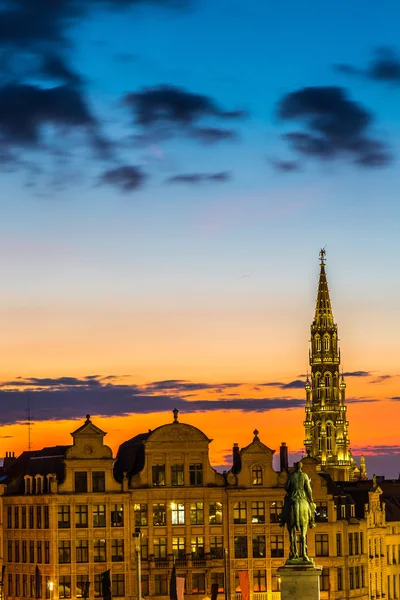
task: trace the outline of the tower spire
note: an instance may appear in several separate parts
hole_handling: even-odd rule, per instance
[[[305,388],[306,394],[305,443],[306,453],[315,457],[320,461],[321,470],[329,472],[334,480],[350,480],[356,466],[349,450],[348,425],[346,418],[345,387],[344,380],[340,381],[340,354],[338,346],[338,333],[337,326],[334,320],[325,268],[326,258],[326,252],[324,247],[319,254],[320,268],[315,315],[311,327],[311,344],[310,353],[311,381],[307,380]]]

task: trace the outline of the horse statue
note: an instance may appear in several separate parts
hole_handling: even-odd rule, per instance
[[[302,463],[299,462],[295,464],[295,471],[291,473],[285,486],[286,494],[282,512],[280,516],[280,523],[281,527],[287,526],[289,535],[290,545],[289,557],[287,561],[288,564],[310,563],[314,562],[307,556],[307,533],[308,527],[312,528],[316,526],[315,521],[315,509],[317,505],[313,502],[311,484],[310,479],[307,474],[302,471]],[[298,531],[300,534],[300,553],[298,549],[297,536]]]

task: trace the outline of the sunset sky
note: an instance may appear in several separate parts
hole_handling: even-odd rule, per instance
[[[317,290],[320,247],[326,247],[328,279],[346,378],[352,454],[367,454],[367,471],[397,478],[400,471],[400,272],[400,89],[399,2],[356,1],[335,3],[249,0],[0,0],[0,257],[1,263],[0,332],[0,454],[28,449],[27,406],[31,403],[31,448],[68,443],[87,412],[108,434],[106,440],[116,453],[119,444],[138,433],[172,420],[172,408],[178,407],[181,420],[199,427],[212,439],[211,460],[218,468],[229,463],[232,444],[248,445],[257,426],[262,441],[275,450],[285,440],[294,456],[303,450],[304,382],[308,364],[308,343]]]

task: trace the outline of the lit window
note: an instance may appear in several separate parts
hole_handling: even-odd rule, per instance
[[[174,556],[175,557],[179,559],[185,559],[185,538],[183,537],[173,537],[172,540],[172,552]]]
[[[204,523],[204,506],[203,502],[197,502],[195,503],[191,503],[190,506],[190,523],[193,525],[203,525]]]
[[[252,469],[252,484],[255,486],[261,486],[263,483],[263,475],[261,466],[257,466]]]
[[[184,465],[182,464],[172,464],[171,467],[171,486],[183,486],[184,484]]]
[[[184,505],[183,503],[179,503],[171,502],[172,524],[175,525],[181,525],[185,523],[185,514]]]
[[[153,465],[152,468],[152,480],[153,486],[165,486],[165,465]]]
[[[251,509],[252,513],[251,515],[252,523],[265,523],[265,505],[264,501],[253,501],[251,505]],[[271,504],[275,504],[277,503],[273,503]],[[276,522],[278,521],[273,521]]]
[[[156,559],[165,559],[167,556],[167,538],[165,537],[155,537],[153,543],[154,555]]]
[[[217,502],[215,503],[211,503],[209,506],[209,523],[212,524],[221,524],[223,520],[222,517],[222,504],[221,502]]]
[[[153,525],[156,526],[165,526],[166,524],[166,506],[163,502],[162,504],[153,504]]]

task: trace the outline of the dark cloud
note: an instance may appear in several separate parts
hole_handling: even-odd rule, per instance
[[[236,120],[245,117],[244,111],[236,110],[231,111],[222,109],[212,98],[204,95],[190,92],[180,87],[169,85],[160,85],[135,92],[129,93],[123,98],[123,102],[131,111],[135,123],[143,128],[159,132],[164,136],[171,137],[179,132],[208,143],[235,138],[235,133],[231,130],[219,129],[202,123],[204,119],[219,120],[231,119]]]
[[[276,382],[270,382],[259,384],[260,386],[265,387],[273,387],[283,389],[304,389],[305,385],[305,381],[299,380],[294,380],[288,383]]]
[[[400,56],[393,48],[381,48],[376,50],[375,54],[366,68],[361,68],[348,64],[339,64],[334,66],[336,70],[347,75],[364,77],[374,81],[400,84]]]
[[[394,396],[396,397],[391,397],[390,400],[396,401],[400,401],[400,396]]]
[[[266,398],[233,398],[229,396],[211,400],[190,398],[189,391],[210,391],[214,388],[221,390],[237,387],[242,384],[225,382],[221,384],[198,383],[182,380],[172,380],[153,382],[143,386],[111,383],[108,377],[87,376],[82,378],[67,377],[53,378],[18,378],[13,381],[3,383],[0,393],[0,404],[2,408],[0,422],[4,424],[18,423],[26,423],[26,405],[29,397],[33,421],[72,419],[80,418],[84,412],[94,415],[111,416],[171,411],[174,407],[187,413],[221,410],[237,410],[247,412],[264,412],[277,409],[291,409],[304,406],[304,400],[286,397]]]
[[[0,89],[0,139],[12,145],[38,146],[43,142],[42,129],[45,125],[53,125],[60,128],[95,127],[95,122],[80,92],[75,88],[65,85],[47,89],[32,85],[8,84]]]
[[[121,191],[126,193],[138,190],[142,187],[147,177],[147,176],[140,167],[125,165],[108,170],[101,174],[98,180],[99,184],[105,184],[114,186]]]
[[[193,137],[206,144],[214,144],[219,142],[228,141],[234,141],[238,139],[238,133],[231,129],[220,128],[216,127],[195,127],[190,130],[189,136]]]
[[[358,370],[360,371],[347,372],[343,372],[343,376],[346,377],[367,377],[371,375],[372,374],[368,371],[364,371]]]
[[[362,452],[380,455],[396,455],[400,454],[400,445],[368,445],[366,446],[361,446],[356,448],[357,453],[364,453]]]
[[[272,165],[278,170],[284,172],[291,172],[298,171],[302,168],[299,161],[291,160],[272,160]]]
[[[364,397],[349,397],[351,398],[346,398],[346,402],[349,403],[353,404],[354,403],[375,403],[380,401],[381,400],[372,398]]]
[[[359,104],[348,97],[345,89],[338,87],[328,87],[305,87],[284,96],[278,103],[277,114],[280,119],[287,122],[298,121],[302,126],[302,130],[289,132],[283,136],[293,150],[302,155],[319,159],[328,160],[347,156],[352,158],[354,163],[360,166],[371,167],[380,167],[389,163],[392,157],[385,143],[369,136],[373,120],[372,114]]]
[[[231,178],[231,174],[228,172],[217,172],[219,173],[203,174],[197,173],[176,175],[166,179],[166,183],[174,184],[175,183],[180,183],[194,185],[201,184],[209,182],[219,182],[221,183],[229,181]]]
[[[383,382],[384,381],[393,377],[392,375],[382,375],[380,376],[379,376],[375,379],[370,382],[370,383],[374,384],[378,384]]]

